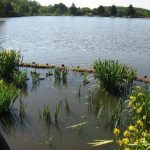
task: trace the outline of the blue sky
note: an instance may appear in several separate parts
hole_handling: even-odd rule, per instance
[[[138,7],[150,9],[150,0],[35,0],[41,3],[43,5],[47,5],[52,4],[52,5],[56,3],[60,3],[61,2],[68,6],[70,6],[73,2],[77,5],[75,6],[82,7],[88,7],[93,8],[98,7],[101,3],[101,5],[105,5],[106,6],[114,4],[118,6],[128,6],[129,4],[133,4],[133,6]]]

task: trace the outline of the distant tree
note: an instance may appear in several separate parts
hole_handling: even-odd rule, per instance
[[[99,16],[100,14],[101,16],[104,15],[105,11],[105,8],[101,5],[100,5],[97,10]]]
[[[91,15],[91,9],[87,7],[83,7],[85,8],[81,8],[81,11],[82,15],[86,15],[87,16]]]
[[[30,5],[29,10],[29,14],[32,15],[38,15],[39,10],[40,8],[40,4],[38,2],[34,1],[28,1],[29,3],[29,7]]]
[[[78,10],[73,2],[71,6],[69,9],[71,15],[76,16],[78,14]]]
[[[127,16],[134,16],[135,15],[135,11],[132,5],[130,4],[127,10]]]
[[[115,5],[112,5],[111,9],[110,10],[110,15],[112,16],[116,16],[117,14],[117,9]]]
[[[8,2],[4,3],[4,12],[5,16],[9,17],[13,17],[17,15],[16,14],[13,7],[11,3],[7,1]]]
[[[53,7],[54,12],[56,15],[60,15],[67,14],[68,10],[68,8],[62,3],[58,3],[60,4],[55,4]]]
[[[0,0],[0,17],[3,17],[4,15],[4,4],[2,0]]]

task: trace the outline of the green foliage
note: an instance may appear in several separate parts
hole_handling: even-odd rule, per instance
[[[74,3],[73,3],[69,9],[71,15],[76,16],[77,14],[78,9],[76,7]]]
[[[7,111],[9,111],[18,97],[18,96],[20,92],[20,90],[19,90],[13,85],[12,84],[8,85],[3,82],[3,80],[0,80],[0,112]]]
[[[129,16],[133,17],[135,15],[135,11],[132,5],[130,5],[127,10],[127,16]]]
[[[20,88],[25,87],[25,85],[27,78],[27,72],[23,71],[18,71],[17,73],[16,70],[13,74],[13,81],[14,85],[18,86],[16,87],[22,87]]]
[[[12,78],[14,71],[18,71],[19,67],[19,63],[21,55],[20,56],[20,52],[17,52],[13,50],[4,50],[0,51],[0,76],[1,78],[5,78],[7,79]]]
[[[42,117],[47,121],[51,123],[51,114],[48,106],[45,106],[42,111],[41,114]]]
[[[148,87],[147,87],[143,90],[141,87],[137,86],[137,87],[133,89],[130,95],[130,102],[128,104],[129,108],[131,108],[132,116],[134,116],[134,120],[139,120],[139,119],[143,121],[146,128],[148,131],[150,128],[149,126],[150,122],[150,88]]]
[[[127,66],[128,65],[121,64],[117,61],[111,60],[107,60],[101,61],[100,59],[97,61],[95,61],[94,66],[96,72],[96,76],[100,82],[101,86],[111,93],[116,94],[122,94],[124,92],[128,91],[128,88],[132,85],[134,78],[135,80],[136,74],[136,70],[131,67]]]
[[[110,15],[112,16],[116,16],[117,14],[117,9],[115,5],[112,5],[111,9],[110,7]]]
[[[100,5],[97,9],[98,13],[98,15],[103,16],[105,12],[105,10],[104,6]]]
[[[40,4],[34,1],[24,0],[1,0],[0,5],[0,9],[1,7],[0,17],[9,17],[22,16],[37,15],[39,11],[40,6],[41,8]]]

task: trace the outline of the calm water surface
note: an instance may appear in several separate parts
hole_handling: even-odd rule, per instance
[[[19,101],[16,102],[14,108],[17,109],[13,110],[11,115],[0,117],[0,130],[3,134],[6,139],[12,150],[71,150],[93,150],[87,143],[95,139],[110,139],[113,137],[111,128],[105,119],[105,116],[100,117],[99,121],[97,121],[95,113],[96,106],[91,103],[88,98],[88,93],[89,89],[93,89],[93,85],[95,85],[95,80],[92,74],[88,76],[89,81],[90,79],[90,84],[86,85],[83,85],[83,76],[70,72],[68,76],[67,84],[57,84],[53,76],[49,77],[42,81],[32,84],[32,80],[28,80],[28,94],[23,98],[25,106],[25,115],[19,115]],[[102,100],[104,104],[110,112],[117,102],[117,98],[106,93],[102,93],[99,97],[98,101]],[[44,119],[40,117],[40,113],[44,107],[44,106],[48,106],[50,109],[52,120],[51,124],[47,123]],[[54,116],[55,112],[56,104],[57,106],[61,100],[62,102],[61,109],[59,115],[58,124],[55,124]],[[87,121],[87,123],[80,131],[76,129],[66,128],[76,124],[82,123]],[[65,103],[66,99],[68,101],[71,113],[67,114],[65,108]],[[102,147],[103,150],[114,149],[113,144],[108,146]],[[52,144],[48,143],[51,136],[52,138]],[[81,84],[80,97],[78,92]],[[40,70],[40,73],[44,74],[45,71]],[[89,110],[90,105],[92,109]]]
[[[137,68],[140,75],[146,75],[150,76],[150,67],[149,63],[150,57],[150,19],[136,19],[114,18],[86,17],[23,17],[21,18],[12,18],[0,19],[0,48],[7,48],[20,49],[24,57],[24,61],[26,62],[36,61],[40,63],[44,63],[73,65],[90,66],[94,60],[99,58],[104,59],[118,59],[120,62],[129,64]],[[83,86],[82,84],[83,76],[70,72],[67,80],[67,84],[61,85],[55,82],[54,76],[49,77],[42,81],[33,84],[31,79],[28,82],[28,91],[24,98],[25,108],[25,116],[21,118],[17,109],[13,110],[13,115],[9,116],[9,120],[7,117],[0,118],[0,129],[12,149],[13,150],[78,150],[89,150],[93,149],[87,143],[94,139],[112,139],[112,131],[106,122],[106,119],[103,115],[98,122],[96,120],[94,104],[88,105],[90,104],[87,98],[89,89],[92,89],[96,82],[92,74],[88,76],[90,84]],[[99,93],[98,100],[100,99],[110,112],[117,102],[117,98],[106,93]],[[52,124],[50,125],[40,118],[39,112],[47,105],[49,106],[52,117]],[[61,100],[62,102],[61,111],[59,117],[58,125],[56,126],[54,122],[54,115],[56,106]],[[83,122],[88,122],[81,131],[80,133],[73,129],[69,129],[66,127]],[[65,111],[65,102],[67,99],[70,106],[70,113],[68,116]],[[103,150],[115,149],[112,145],[100,148]],[[45,70],[38,70],[39,73],[45,75]],[[19,100],[14,104],[16,109],[19,105]],[[81,84],[81,95],[80,98],[78,92]],[[49,144],[49,139],[52,135],[52,145]],[[89,111],[89,106],[93,107],[93,111]]]
[[[90,66],[94,60],[99,58],[104,59],[117,59],[121,62],[130,64],[137,68],[140,74],[150,74],[150,68],[149,64],[150,56],[150,19],[137,19],[115,18],[86,17],[23,17],[21,18],[15,18],[1,19],[0,26],[0,39],[1,47],[6,48],[20,49],[23,51],[24,61],[36,61],[42,63],[62,64],[73,65]]]

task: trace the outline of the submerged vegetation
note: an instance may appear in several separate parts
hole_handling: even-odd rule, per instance
[[[45,106],[40,114],[42,117],[43,118],[48,122],[51,123],[51,115],[50,110],[48,106]]]
[[[117,61],[111,60],[107,60],[101,61],[103,60],[99,60],[94,62],[94,68],[96,72],[96,76],[100,82],[101,86],[110,92],[116,94],[121,94],[128,91],[132,85],[134,78],[135,80],[136,74],[136,70],[133,68],[123,64],[121,64]]]
[[[7,17],[26,16],[45,15],[56,16],[60,16],[64,15],[69,16],[69,15],[78,16],[117,16],[121,17],[125,16],[130,17],[150,17],[150,11],[145,9],[139,8],[135,8],[131,5],[128,7],[118,7],[114,5],[110,6],[103,6],[101,5],[97,8],[92,9],[85,7],[81,8],[76,6],[74,3],[69,7],[62,3],[55,4],[52,6],[53,5],[45,6],[41,6],[38,2],[29,0],[1,0],[0,3],[0,17]]]

